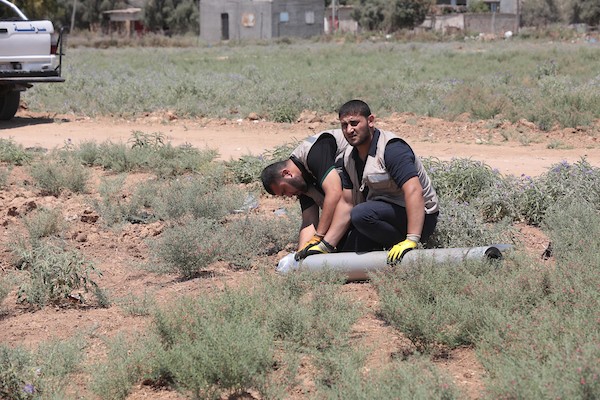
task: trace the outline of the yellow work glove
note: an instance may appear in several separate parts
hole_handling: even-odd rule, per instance
[[[305,243],[303,247],[297,252],[294,258],[297,261],[306,257],[306,253],[308,249],[317,244],[320,243],[323,238],[323,236],[316,234],[309,240],[309,241]]]
[[[387,258],[387,264],[394,264],[399,263],[404,255],[409,251],[413,249],[417,248],[417,242],[413,240],[409,239],[405,239],[405,240],[395,245],[389,250]]]
[[[323,239],[317,244],[309,248],[299,256],[300,251],[296,254],[295,258],[297,261],[301,259],[305,258],[311,255],[320,254],[325,254],[330,253],[335,251],[335,248]]]

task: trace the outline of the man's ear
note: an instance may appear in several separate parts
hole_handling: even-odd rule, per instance
[[[292,175],[291,171],[287,168],[283,168],[281,171],[281,177],[284,178],[288,177],[292,177]]]
[[[371,128],[375,127],[374,126],[375,115],[371,114],[367,119],[368,123],[368,126]]]

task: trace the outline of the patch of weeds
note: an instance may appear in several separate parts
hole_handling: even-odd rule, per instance
[[[272,334],[260,318],[264,305],[260,301],[260,297],[247,289],[227,290],[210,298],[202,297],[182,299],[173,305],[156,313],[153,328],[158,335],[163,348],[157,359],[158,366],[156,371],[160,373],[162,379],[175,382],[177,386],[190,390],[194,398],[219,398],[219,392],[232,390],[237,391],[263,387],[267,374],[272,367],[275,348]]]
[[[574,202],[569,199],[565,198],[558,201],[547,210],[547,214],[542,225],[552,241],[553,253],[560,265],[567,265],[571,262],[575,263],[592,265],[599,262],[600,244],[597,239],[600,234],[600,213],[593,209],[599,206],[589,200],[581,200]]]
[[[37,241],[42,238],[58,235],[64,230],[64,222],[61,211],[57,209],[40,208],[22,218],[31,241]]]
[[[145,378],[151,381],[154,377],[150,372],[154,368],[153,359],[156,352],[160,350],[160,345],[156,336],[150,335],[140,335],[134,340],[129,340],[121,334],[107,342],[108,350],[107,361],[102,363],[95,363],[91,369],[92,380],[89,388],[101,399],[112,400],[125,399],[131,391],[134,384]]]
[[[557,140],[554,140],[547,144],[546,148],[551,149],[569,149],[574,148],[570,145],[568,145],[561,141]]]
[[[11,167],[0,167],[0,189],[2,189],[6,188],[8,184],[8,180],[12,169]]]
[[[134,131],[128,143],[120,143],[104,142],[91,149],[89,159],[93,156],[94,164],[119,173],[137,170],[142,171],[151,171],[160,177],[169,177],[176,176],[191,172],[197,172],[216,158],[218,154],[216,150],[212,149],[198,150],[188,143],[176,147],[165,140],[165,136],[161,133],[146,133],[139,131]]]
[[[83,345],[82,339],[76,338],[66,341],[54,341],[40,345],[36,351],[30,351],[20,347],[11,348],[0,343],[0,397],[17,400],[51,398],[65,398],[64,390],[69,382],[70,375],[78,370],[82,357],[81,352]]]
[[[227,167],[233,176],[235,182],[248,184],[259,181],[262,170],[268,165],[274,162],[289,158],[290,155],[294,149],[299,143],[299,141],[291,143],[287,143],[264,152],[264,153],[259,156],[249,155],[244,155],[238,159],[226,162]]]
[[[46,159],[40,160],[32,164],[30,168],[30,173],[37,186],[45,193],[53,196],[58,197],[63,189],[67,189],[74,193],[85,193],[89,173],[81,163],[72,158],[66,160]]]
[[[366,375],[356,368],[349,368],[344,370],[340,380],[330,387],[324,386],[320,390],[327,399],[347,399],[366,400],[375,399],[379,400],[390,399],[442,399],[449,400],[462,398],[462,394],[455,386],[451,377],[440,371],[433,363],[423,358],[421,359],[412,359],[408,362],[396,362],[380,371],[369,371]]]
[[[85,302],[84,293],[88,292],[91,287],[97,287],[97,283],[90,276],[102,274],[76,250],[68,250],[61,246],[50,242],[39,242],[28,246],[23,244],[19,247],[13,246],[13,253],[16,257],[19,269],[21,269],[24,276],[23,281],[19,288],[18,295],[19,301],[42,308],[48,304],[64,304],[72,301]]]
[[[450,161],[443,161],[433,158],[427,158],[422,160],[424,165],[427,170],[433,185],[439,197],[443,199],[450,199],[459,202],[475,200],[482,191],[492,186],[501,179],[499,172],[494,170],[484,163],[475,160],[467,159],[453,159]]]
[[[242,187],[225,183],[217,176],[188,176],[175,180],[170,180],[159,182],[155,184],[159,189],[152,205],[157,216],[165,220],[187,218],[185,217],[202,218],[220,220],[242,206],[247,193]]]
[[[145,290],[142,296],[137,296],[133,294],[130,294],[118,300],[117,303],[126,313],[127,315],[136,316],[146,316],[150,315],[152,311],[156,308],[156,302],[154,298]]]
[[[26,151],[21,144],[16,143],[13,139],[6,139],[0,138],[0,161],[13,165],[24,165],[28,163],[33,159],[32,154]]]
[[[230,263],[233,268],[249,269],[258,257],[263,257],[273,255],[286,248],[288,244],[293,242],[297,234],[297,224],[291,223],[288,216],[275,218],[266,218],[256,215],[248,214],[228,221],[220,230],[214,233],[217,240],[228,244],[220,247],[218,254],[219,258]],[[230,240],[235,236],[236,240]]]
[[[104,222],[108,226],[112,226],[121,224],[127,221],[136,221],[148,219],[147,206],[148,198],[141,195],[128,197],[123,193],[122,189],[126,176],[123,175],[112,178],[103,178],[98,189],[101,199],[93,201],[93,205]]]
[[[481,210],[478,205],[465,202],[460,203],[450,200],[451,201],[442,200],[440,207],[441,210],[436,229],[428,242],[429,247],[437,247],[441,248],[485,246],[494,243],[512,243],[513,232],[511,226],[512,219],[508,218],[503,219],[494,224],[486,222]],[[495,212],[491,208],[488,212]]]
[[[181,225],[177,225],[164,230],[159,238],[150,243],[152,257],[154,265],[150,265],[148,269],[178,273],[183,279],[190,279],[195,277],[211,263],[217,259],[222,247],[228,246],[229,241],[222,241],[222,237],[218,233],[221,228],[217,222],[207,219],[192,219]]]

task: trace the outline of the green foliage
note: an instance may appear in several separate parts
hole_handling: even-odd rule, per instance
[[[83,344],[78,337],[65,341],[52,341],[41,345],[33,352],[20,347],[12,348],[0,343],[0,397],[7,399],[23,400],[30,399],[38,399],[65,398],[64,390],[69,382],[69,378],[78,368],[81,361],[81,351]]]
[[[461,44],[463,50],[457,50],[451,43],[375,42],[367,46],[363,40],[354,38],[340,46],[336,43],[295,43],[288,45],[248,45],[241,47],[214,46],[190,53],[189,48],[113,48],[108,50],[80,48],[69,50],[69,79],[61,85],[40,85],[24,93],[30,109],[38,111],[129,117],[168,110],[181,117],[238,118],[254,113],[281,121],[292,120],[303,110],[313,110],[321,114],[330,114],[348,99],[356,97],[355,89],[342,87],[340,76],[354,76],[358,88],[368,87],[381,94],[365,100],[382,116],[395,112],[407,112],[450,119],[467,112],[474,118],[490,118],[500,114],[511,122],[524,118],[548,129],[554,126],[586,126],[600,116],[600,105],[593,52],[586,47],[555,40],[551,46],[533,41],[513,41],[509,44],[470,41]],[[101,162],[117,172],[131,170],[134,158],[116,153]],[[535,75],[551,73],[552,59],[556,68],[555,75],[544,75],[538,80]],[[166,61],[158,64],[153,62],[158,54]]]
[[[219,247],[219,258],[227,262],[235,268],[249,269],[259,258],[276,254],[285,248],[289,243],[293,243],[297,236],[297,229],[299,222],[291,222],[289,216],[267,218],[251,214],[247,214],[239,218],[235,219],[229,222],[216,232],[216,236],[221,243],[228,243]],[[239,239],[232,241],[233,236]]]
[[[64,229],[64,222],[61,211],[57,209],[40,208],[24,217],[23,222],[28,232],[30,240],[33,242],[37,242],[40,238],[48,237],[59,234]]]
[[[561,18],[561,13],[555,0],[528,0],[530,1],[523,2],[521,8],[521,14],[522,24],[525,26],[543,26],[554,23],[560,22]]]
[[[147,292],[149,291],[144,291],[143,296],[137,296],[133,294],[130,294],[122,298],[118,299],[117,303],[128,315],[137,316],[146,316],[151,314],[154,309],[156,305],[156,300]]]
[[[99,271],[79,253],[74,250],[66,250],[61,246],[48,242],[38,242],[30,245],[22,244],[18,246],[13,246],[13,252],[17,258],[17,264],[24,276],[23,281],[19,288],[18,297],[20,301],[41,308],[49,304],[63,304],[68,303],[70,297],[81,302],[85,301],[84,294],[92,287],[98,287],[91,275],[100,275]]]
[[[493,186],[497,182],[502,178],[497,170],[493,170],[483,162],[464,158],[460,159],[454,158],[449,161],[443,161],[433,158],[422,159],[424,165],[428,172],[437,193],[439,197],[452,200],[458,202],[468,202],[478,198],[481,193]]]
[[[0,189],[4,189],[7,186],[9,177],[11,172],[12,168],[8,167],[9,168],[0,167]]]
[[[107,361],[94,363],[91,369],[92,378],[90,387],[91,391],[101,399],[112,400],[125,399],[135,383],[145,377],[151,379],[155,376],[150,373],[154,365],[153,360],[155,353],[161,350],[157,338],[151,335],[138,335],[135,340],[128,340],[122,335],[118,335],[114,338],[107,341],[108,348]]]
[[[33,163],[30,168],[30,173],[36,184],[44,193],[58,197],[63,190],[67,189],[74,193],[81,193],[85,192],[89,173],[78,160],[70,159],[66,160],[54,159],[42,159]]]
[[[17,143],[12,139],[8,139],[0,138],[0,161],[3,162],[14,165],[23,165],[27,163],[32,159],[32,155],[24,149],[22,145]]]
[[[423,22],[428,12],[432,2],[428,0],[396,0],[392,1],[370,0],[360,0],[353,12],[353,18],[358,21],[361,26],[370,31],[376,31],[395,32],[401,29],[411,29]]]
[[[491,11],[489,5],[483,1],[481,0],[477,0],[469,2],[468,7],[468,12],[473,13],[486,13]]]
[[[98,189],[101,199],[92,201],[95,209],[96,209],[103,221],[107,226],[111,226],[121,224],[127,221],[146,221],[152,217],[145,212],[146,198],[139,196],[132,196],[129,198],[123,193],[122,189],[125,178],[125,174],[111,178],[103,178]]]
[[[381,400],[388,399],[443,399],[448,400],[461,398],[461,394],[454,385],[450,377],[443,373],[432,363],[424,359],[411,359],[410,362],[395,362],[390,366],[380,371],[371,371],[366,376],[356,369],[345,370],[340,382],[327,389],[327,399]]]
[[[113,143],[109,141],[98,144],[94,142],[84,142],[78,148],[74,149],[74,153],[84,164],[100,166],[118,173],[136,171],[152,171],[160,177],[168,177],[181,175],[186,173],[199,171],[213,160],[217,155],[215,150],[208,149],[201,151],[188,144],[174,147],[170,142],[166,142],[163,134],[159,132],[149,133],[134,130],[128,143]]]
[[[195,277],[212,262],[216,260],[220,251],[220,246],[225,246],[227,242],[221,243],[222,238],[217,234],[221,226],[213,220],[207,219],[193,219],[182,225],[177,225],[164,231],[160,237],[151,246],[153,257],[158,264],[159,270],[164,270],[168,272],[177,272],[185,279],[190,279]]]
[[[274,348],[272,334],[257,316],[257,312],[263,305],[258,302],[258,297],[250,292],[239,290],[226,290],[221,294],[212,298],[183,299],[173,306],[156,314],[154,325],[164,347],[164,351],[159,360],[159,369],[165,378],[172,379],[179,385],[192,391],[195,398],[216,398],[215,394],[220,390],[232,389],[237,390],[260,387],[273,363]]]

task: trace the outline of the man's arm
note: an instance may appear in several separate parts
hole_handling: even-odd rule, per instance
[[[407,223],[407,233],[408,235],[412,234],[421,236],[423,226],[425,217],[424,210],[424,205],[423,190],[418,177],[415,176],[406,181],[402,186],[406,205]]]
[[[301,215],[302,219],[299,235],[298,244],[298,250],[302,249],[315,233],[315,228],[319,223],[319,206],[314,202],[311,206],[303,210]]]
[[[351,223],[351,211],[353,207],[352,189],[343,189],[341,197],[335,210],[332,223],[324,239],[333,246],[336,247],[349,228]]]
[[[325,235],[330,228],[336,207],[342,196],[342,186],[339,174],[336,169],[331,169],[323,181],[321,186],[324,192],[324,199],[322,212],[318,222],[318,225],[316,231],[318,235]]]

